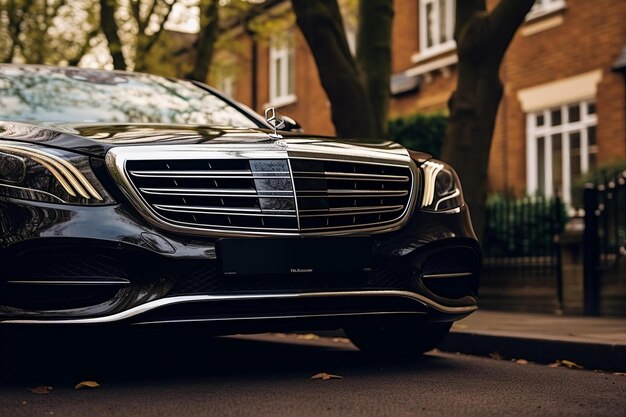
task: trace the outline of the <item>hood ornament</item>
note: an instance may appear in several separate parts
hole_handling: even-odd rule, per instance
[[[274,129],[273,133],[270,133],[269,136],[272,139],[281,139],[284,137],[276,132],[285,127],[285,122],[283,117],[280,112],[275,109],[274,107],[270,107],[265,110],[265,116],[267,123]]]

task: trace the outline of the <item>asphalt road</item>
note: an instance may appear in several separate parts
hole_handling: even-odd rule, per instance
[[[197,336],[200,332],[152,333],[132,337],[114,334],[103,337],[88,334],[70,337],[53,332],[40,338],[25,338],[8,335],[11,340],[3,345],[0,390],[0,416],[8,416],[204,416],[478,416],[545,415],[582,416],[626,416],[626,377],[610,373],[576,370],[453,354],[431,353],[417,360],[402,364],[375,362],[341,339],[308,340],[308,336],[269,335],[212,339]],[[75,390],[73,385],[84,380],[93,380],[101,384],[99,388]],[[33,394],[29,389],[41,385],[53,386],[51,393],[44,395]],[[340,375],[343,379],[319,380],[310,377],[322,372]]]

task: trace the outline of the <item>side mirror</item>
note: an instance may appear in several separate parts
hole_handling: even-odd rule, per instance
[[[283,116],[284,127],[280,130],[297,133],[302,133],[303,131],[302,127],[301,126],[297,121],[292,118],[287,116]]]

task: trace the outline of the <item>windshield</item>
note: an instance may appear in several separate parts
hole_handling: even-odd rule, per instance
[[[60,68],[32,66],[0,66],[0,120],[73,123],[142,123],[197,124],[249,128],[258,126],[239,110],[217,96],[186,81],[172,80],[153,75],[74,68]]]

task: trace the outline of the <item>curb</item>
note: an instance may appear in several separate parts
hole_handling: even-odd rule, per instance
[[[448,352],[457,352],[480,356],[489,356],[497,353],[504,358],[517,358],[539,363],[552,363],[558,360],[567,360],[572,361],[588,369],[597,369],[609,371],[626,371],[626,345],[618,344],[551,339],[536,337],[526,337],[508,334],[486,333],[475,333],[452,330],[439,346],[440,350]]]

